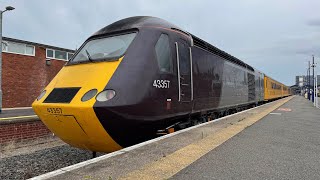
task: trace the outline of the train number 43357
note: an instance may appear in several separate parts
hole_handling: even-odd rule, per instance
[[[51,114],[62,114],[62,109],[60,108],[47,108],[47,112]]]
[[[170,81],[168,80],[154,80],[153,85],[154,87],[159,88],[170,88]]]

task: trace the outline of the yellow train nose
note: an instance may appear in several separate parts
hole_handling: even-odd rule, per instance
[[[51,131],[53,132],[64,141],[72,145],[80,148],[84,148],[86,149],[88,144],[90,144],[90,143],[89,137],[81,125],[78,121],[75,116],[71,115],[43,115],[45,116],[41,118],[47,120],[46,123],[47,127],[50,127]]]
[[[94,95],[87,99],[83,97],[93,89],[97,93],[103,91],[119,65],[124,57],[122,57],[117,61],[109,62],[93,63],[65,66],[56,76],[45,89],[44,94],[36,100],[34,102],[32,106],[35,112],[47,127],[60,138],[67,143],[73,146],[94,151],[111,152],[123,148],[115,142],[101,124],[94,111],[93,106],[96,101]]]
[[[93,151],[97,151],[110,152],[118,150],[123,148],[115,142],[106,131],[101,124],[99,120],[96,116],[94,110],[90,106],[84,107],[73,106],[70,104],[50,104],[42,103],[40,104],[34,104],[33,107],[36,113],[40,118],[45,125],[57,136],[65,142],[75,147],[85,149],[89,149]]]

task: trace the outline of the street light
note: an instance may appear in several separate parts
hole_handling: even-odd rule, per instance
[[[313,68],[313,89],[312,93],[313,91],[312,96],[313,94],[312,100],[314,104],[315,107],[316,105],[316,95],[315,97],[316,93],[316,79],[314,75],[315,75],[315,71],[316,63],[315,64],[313,59],[313,63],[311,67]]]
[[[307,78],[307,97],[309,101],[310,99],[310,61],[308,61],[308,65]]]
[[[15,8],[11,6],[7,6],[5,11],[10,11],[15,9]]]
[[[6,10],[1,11],[0,9],[0,114],[2,110],[2,15],[4,12],[14,10],[15,8],[11,6],[8,6],[4,9]]]

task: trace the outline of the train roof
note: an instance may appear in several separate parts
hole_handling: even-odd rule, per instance
[[[103,28],[96,32],[93,36],[98,35],[102,35],[108,33],[130,29],[138,28],[143,27],[151,26],[152,27],[161,27],[171,29],[180,29],[180,28],[162,19],[156,17],[146,16],[134,16],[136,17],[131,17],[120,20],[113,23]]]
[[[254,72],[255,71],[253,67],[247,64],[235,57],[227,53],[199,38],[194,35],[183,30],[175,25],[168,22],[162,19],[156,17],[146,16],[134,16],[136,17],[131,17],[120,20],[109,25],[101,29],[91,36],[97,36],[126,30],[131,29],[145,27],[158,27],[176,30],[184,33],[190,35],[193,41],[194,45],[212,53],[216,54],[226,59],[227,60],[239,65],[250,70]]]
[[[282,86],[290,87],[278,81],[273,78],[269,77],[271,76],[265,75],[264,76],[278,83],[279,84],[284,85]]]

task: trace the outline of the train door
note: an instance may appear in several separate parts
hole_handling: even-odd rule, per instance
[[[263,74],[259,72],[258,76],[259,74],[259,101],[263,101],[264,96],[263,98],[264,91],[263,93],[264,90],[263,85],[264,78],[263,80]]]
[[[255,76],[252,74],[248,72],[247,74],[248,76],[248,102],[250,102],[254,101],[256,97],[255,82]]]
[[[263,99],[263,77],[262,79],[260,75],[259,78],[259,101],[262,101]]]
[[[178,86],[179,90],[178,100],[181,102],[191,102],[193,99],[193,89],[192,68],[192,61],[191,48],[186,43],[180,42],[176,42],[175,45],[176,45],[177,59]]]

